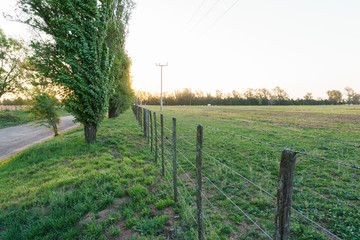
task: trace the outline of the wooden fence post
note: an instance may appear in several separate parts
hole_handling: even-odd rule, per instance
[[[164,123],[163,114],[160,115],[161,123],[161,153],[162,169],[162,175],[164,178],[165,173],[165,169],[164,156]]]
[[[198,125],[197,130],[197,134],[196,155],[196,196],[197,214],[198,234],[198,239],[200,240],[204,240],[203,224],[202,203],[202,156],[203,136],[203,127],[200,125]]]
[[[144,133],[144,137],[146,137],[146,110],[147,109],[143,108],[143,121]]]
[[[142,129],[142,107],[139,107],[138,111],[139,109],[139,122]]]
[[[157,131],[157,123],[156,116],[156,112],[153,113],[154,117],[154,123],[155,139],[155,162],[157,162],[158,148],[158,143],[157,138],[158,140]]]
[[[172,135],[173,147],[173,176],[174,194],[174,202],[176,203],[178,202],[178,198],[177,181],[177,161],[176,144],[176,118],[172,118],[173,122],[173,126],[172,131],[173,131]]]
[[[139,114],[138,110],[139,106],[137,104],[136,107],[136,111],[135,109],[136,113],[136,118],[138,122],[139,120],[139,116],[138,112]]]
[[[151,140],[150,149],[152,153],[153,151],[153,122],[152,113],[150,110],[150,134]]]
[[[275,240],[286,240],[290,239],[290,221],[291,213],[292,195],[293,191],[295,170],[296,160],[296,152],[286,149],[282,151],[280,167],[278,182],[277,197],[276,215],[275,222]]]
[[[146,119],[147,129],[146,133],[147,141],[148,145],[150,141],[149,136],[150,138],[149,130],[150,126],[149,121],[150,123],[149,119],[149,115],[150,111],[147,109],[146,114]]]

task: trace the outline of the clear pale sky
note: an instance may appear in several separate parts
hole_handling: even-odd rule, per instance
[[[136,90],[153,91],[160,91],[160,68],[154,64],[168,62],[169,66],[164,68],[164,91],[187,88],[212,92],[218,89],[224,92],[229,92],[234,89],[242,93],[248,88],[272,88],[279,86],[288,92],[291,98],[301,97],[311,91],[315,97],[326,97],[326,91],[334,89],[341,90],[348,86],[353,88],[356,92],[360,92],[360,0],[303,0],[299,1],[283,0],[165,0],[138,0],[130,22],[127,49],[133,61],[132,73],[134,81],[133,85]],[[23,27],[0,18],[0,27],[8,34],[19,37],[27,38],[30,32]],[[0,11],[11,12],[16,0],[0,0]]]

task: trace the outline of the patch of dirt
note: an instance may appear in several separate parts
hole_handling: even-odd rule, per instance
[[[91,222],[93,218],[92,217],[92,212],[90,212],[84,216],[80,221],[79,224],[87,224]]]
[[[111,239],[118,240],[125,240],[131,238],[134,234],[138,237],[139,235],[135,230],[127,228],[125,225],[125,221],[123,220],[122,220],[115,225],[121,231],[121,235]]]
[[[166,239],[176,239],[176,235],[175,222],[179,220],[179,216],[175,215],[172,207],[170,207],[163,210],[163,214],[166,215],[170,216],[169,221],[165,226],[164,230],[165,236],[169,237]]]
[[[107,208],[99,212],[98,211],[98,216],[97,221],[101,221],[105,219],[110,213],[113,209],[113,211],[119,210],[118,209],[122,203],[128,201],[129,198],[128,197],[124,197],[122,198],[118,198],[114,199],[113,204],[111,205]],[[93,212],[89,212],[80,220],[78,224],[86,224],[90,223],[93,219]]]
[[[250,225],[247,224],[246,221],[242,221],[238,227],[238,231],[243,234],[244,234],[244,235],[248,233],[250,228]]]

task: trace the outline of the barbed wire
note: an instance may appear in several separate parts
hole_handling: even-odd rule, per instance
[[[315,158],[325,161],[333,162],[334,163],[345,166],[360,170],[360,167],[355,165],[356,164],[351,164],[340,162],[336,160],[333,160],[323,157],[311,154],[310,154],[306,152],[297,151],[297,153],[302,155]]]
[[[194,204],[195,202],[196,204],[196,201],[193,196],[192,197],[190,193],[187,189],[187,188],[181,179],[179,177],[179,182],[180,182],[187,193],[190,197]],[[206,221],[207,221],[208,224],[215,233],[218,238],[219,240],[220,238],[216,232],[214,228],[209,219],[208,220],[204,214],[203,213],[204,218],[202,218]],[[184,169],[182,169],[181,165],[178,165],[183,171],[185,173]],[[191,180],[190,177],[189,179]]]
[[[233,135],[234,136],[238,137],[261,144],[281,149],[285,149],[284,148],[283,146],[276,145],[276,144],[258,140],[245,136],[241,135],[231,132],[220,129],[217,128],[209,125],[207,125],[203,127],[205,127],[221,132]],[[321,160],[330,162],[349,167],[360,170],[360,167],[353,164],[345,163],[338,160],[334,160],[327,158],[319,156],[302,151],[293,150],[288,148],[290,150],[294,152],[296,152],[302,155],[319,159]],[[172,130],[169,129],[164,126],[167,130],[171,132]],[[183,119],[182,119],[180,120],[182,121],[184,121],[191,122]]]
[[[340,141],[336,139],[326,138],[321,137],[322,139],[327,141],[329,140],[335,142],[337,142],[343,144],[357,147],[360,146],[360,145],[345,141]],[[269,124],[261,122],[256,121],[256,124],[260,124],[270,126],[272,127],[277,126],[281,127],[284,129],[282,126],[287,126],[289,125],[275,124]],[[194,122],[195,120],[190,121],[182,118],[176,118],[184,122],[191,123],[189,124],[193,124],[197,125]],[[264,129],[254,128],[249,129],[251,130],[253,129],[264,132],[265,133],[273,133],[273,132],[262,130]],[[303,134],[301,134],[301,136],[309,138],[318,139],[318,137],[311,136]],[[207,125],[204,126],[208,127],[212,127],[213,126]],[[290,124],[289,126],[291,126]]]
[[[204,219],[211,228],[218,238],[219,240],[220,238],[216,232],[213,226],[213,225],[208,217],[204,214],[203,213]],[[189,181],[194,185],[196,185],[196,182],[191,178],[180,164],[178,164],[179,167],[186,176]],[[179,178],[180,183],[181,183],[189,196],[191,196],[192,201],[195,202],[194,196],[193,198],[190,193],[187,189],[185,185],[181,179]],[[215,209],[215,207],[206,196],[203,192],[202,190],[201,192],[202,196],[204,196],[204,197],[211,206]],[[227,224],[226,224],[234,233],[236,231],[232,228]],[[180,152],[184,158],[186,158],[189,162],[189,159],[184,155]],[[166,158],[165,160],[169,163],[169,162]],[[170,154],[171,154],[168,150],[167,152]],[[196,168],[194,165],[192,166]],[[222,217],[223,219],[225,218],[223,217]],[[220,215],[222,216],[221,213]]]
[[[246,181],[252,185],[256,187],[267,195],[274,199],[277,199],[277,197],[276,197],[258,185],[245,177],[230,167],[216,159],[216,158],[212,156],[206,152],[203,151],[203,153],[214,160],[219,163],[223,166],[231,171],[235,174],[242,178]],[[318,223],[317,223],[297,210],[293,207],[290,208],[297,214],[301,216],[319,228],[324,231],[328,234],[337,239],[342,239],[332,233],[327,229],[323,227]],[[197,167],[184,155],[183,155],[186,161],[187,161],[195,168]],[[205,174],[204,177],[206,177]]]
[[[360,167],[355,165],[356,164],[350,164],[338,161],[339,160],[334,160],[319,156],[311,154],[306,152],[289,149],[290,150],[299,154],[310,157],[316,158],[321,160],[335,163],[341,165],[349,167],[360,170]],[[284,149],[283,147],[270,143],[265,142],[254,139],[244,136],[233,133],[216,128],[207,126],[207,127],[223,133],[231,134],[234,136],[240,137],[244,139],[252,141],[257,143],[266,145],[277,148]],[[190,144],[192,144],[184,138],[182,138],[184,141]]]
[[[184,214],[186,214],[186,212],[189,212],[190,214],[190,215],[195,223],[197,223],[197,222],[194,216],[189,209],[184,209],[186,208],[184,206],[183,210]],[[187,205],[185,199],[182,195],[179,195],[182,200],[184,205],[185,206]],[[191,227],[192,229],[195,234],[197,234],[197,230],[196,232],[192,226]],[[206,240],[206,237],[204,233],[203,234],[203,235],[205,238]],[[189,210],[187,211],[185,210]]]
[[[259,189],[267,195],[275,199],[276,199],[276,197],[258,185],[245,177],[239,173],[229,166],[221,162],[211,155],[205,151],[203,149],[203,153],[207,156],[231,171],[235,174],[243,179],[252,185]],[[195,146],[195,145],[185,139],[186,138],[179,137],[179,139],[181,139],[186,142],[190,145]],[[326,196],[320,193],[316,193],[318,194],[325,197]],[[180,154],[184,155],[183,153],[179,151]],[[190,160],[189,163],[191,163]],[[342,201],[341,201],[342,203],[344,202]],[[311,221],[310,218],[309,221]],[[295,208],[294,210],[296,211]],[[194,168],[194,165],[193,166]]]
[[[206,179],[220,191],[231,203],[235,204],[235,205],[244,215],[245,216],[256,226],[268,237],[271,239],[272,239],[256,222],[251,219],[251,217],[250,217],[241,209],[219,188],[205,175],[203,173],[203,177]],[[183,155],[186,160],[194,167],[196,168],[196,166],[192,163],[191,162],[185,155]]]
[[[215,184],[205,175],[203,175],[204,178],[209,181],[211,185],[215,187],[225,198],[229,200],[235,207],[237,209],[248,219],[261,231],[270,239],[272,239],[267,232],[263,229],[248,215],[229,197]]]
[[[196,201],[195,202],[194,198],[187,189],[187,188],[182,180],[179,177],[179,181],[185,190],[188,195],[191,199],[193,203],[193,205]],[[203,214],[204,218],[203,218],[211,228],[216,235],[219,240],[220,240],[220,238],[216,232],[212,224],[208,218],[204,215]],[[187,205],[185,201],[185,199],[180,193],[179,196],[183,198],[184,205]],[[178,165],[187,176],[188,176],[185,171],[181,166],[182,165]],[[170,165],[171,165],[169,160],[165,159],[166,162]],[[192,216],[194,221],[197,223],[197,222],[192,214]],[[167,169],[164,170],[166,170],[168,174],[170,174]],[[206,238],[205,234],[203,232],[204,237]],[[171,154],[168,150],[167,152],[170,154]],[[192,179],[190,178],[189,178],[190,180]],[[185,209],[184,212],[185,214]]]
[[[195,185],[196,183],[186,172],[181,166],[179,163],[179,166],[188,179]],[[215,206],[214,206],[203,192],[203,191],[200,192],[201,194],[205,199],[212,207],[214,209],[216,209]],[[232,230],[235,234],[235,230],[234,229],[229,226],[231,225],[225,224]],[[225,220],[225,219],[221,213],[220,215],[223,220]]]
[[[269,196],[275,199],[277,198],[262,188],[233,169],[225,164],[221,162],[206,152],[202,151],[205,155],[211,158],[234,173],[239,176],[252,185],[256,187]],[[294,151],[299,154],[320,159],[326,161],[334,162],[335,163],[357,169],[360,169],[360,168],[355,165],[356,164],[352,165],[334,160],[329,159],[304,152]],[[293,211],[307,220],[333,237],[337,239],[342,239],[337,236],[328,230],[306,216],[297,210],[292,207],[291,208]],[[274,147],[274,145],[267,143],[236,134],[222,130],[216,128],[210,127],[218,131],[223,132],[244,138],[248,140],[254,141],[262,144],[266,144]],[[213,183],[209,178],[204,175],[204,177],[214,185],[219,191],[223,193],[228,200],[233,203],[231,199],[229,199],[227,195]],[[184,158],[186,160],[194,167],[196,167],[180,150],[176,149]],[[185,137],[176,136],[186,142],[190,145],[195,146],[195,145],[188,141]],[[173,144],[169,140],[165,138],[165,140],[172,146]],[[246,216],[248,216],[243,211],[239,208],[240,211]],[[173,131],[164,126],[169,132]],[[251,221],[257,226],[259,226],[255,222]],[[166,150],[170,155],[172,154]],[[182,169],[186,175],[186,172]],[[265,235],[267,233],[263,232]]]

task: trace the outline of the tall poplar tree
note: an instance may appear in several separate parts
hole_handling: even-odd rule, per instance
[[[109,77],[113,57],[109,52],[109,48],[106,39],[108,32],[108,27],[114,19],[114,15],[124,7],[122,0],[19,0],[19,6],[27,15],[26,23],[46,34],[49,39],[48,41],[34,41],[31,45],[34,50],[34,54],[30,59],[32,64],[36,66],[42,74],[64,88],[64,103],[67,109],[74,115],[76,120],[84,125],[85,139],[88,144],[96,141],[96,135],[98,128],[108,109],[109,95],[112,78]]]
[[[114,62],[110,73],[114,80],[112,84],[112,93],[109,100],[109,109],[108,114],[109,118],[113,118],[119,116],[119,114],[123,112],[128,109],[133,101],[135,95],[131,85],[132,83],[130,72],[131,63],[131,59],[128,57],[127,53],[122,50],[118,50],[121,52],[115,56]]]
[[[113,64],[110,70],[110,76],[113,80],[111,88],[111,92],[109,100],[109,109],[108,114],[109,118],[117,117],[120,113],[129,108],[134,97],[134,92],[131,86],[131,78],[130,73],[131,61],[125,50],[125,42],[127,35],[128,22],[133,8],[135,4],[132,0],[122,0],[121,3],[122,8],[118,8],[115,4],[113,19],[108,27],[108,32],[106,41],[110,51],[113,54],[114,58]]]

